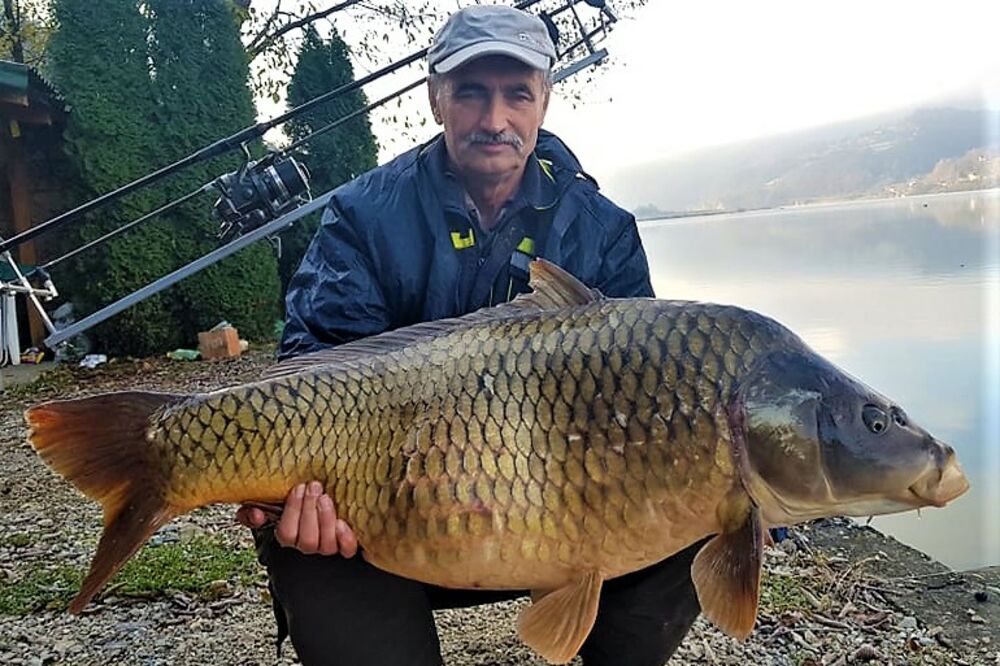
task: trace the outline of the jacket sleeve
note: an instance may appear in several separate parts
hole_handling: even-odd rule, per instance
[[[629,213],[614,206],[614,212],[609,214],[617,215],[620,223],[614,227],[616,231],[607,247],[603,251],[603,260],[598,280],[597,288],[606,296],[615,298],[638,297],[653,297],[653,292],[647,260],[634,217]]]
[[[385,331],[389,326],[386,304],[379,282],[376,278],[364,238],[358,223],[342,210],[334,197],[324,211],[320,225],[299,267],[290,282],[286,297],[286,322],[278,353],[279,359],[319,350]]]

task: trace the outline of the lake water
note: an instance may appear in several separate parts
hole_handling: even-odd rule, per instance
[[[1000,564],[1000,190],[986,191],[641,222],[640,227],[658,297],[730,303],[766,314],[787,325],[823,356],[901,405],[915,422],[955,448],[971,483],[971,490],[948,507],[875,518],[871,524],[958,570]]]

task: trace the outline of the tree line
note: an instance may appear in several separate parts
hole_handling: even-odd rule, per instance
[[[255,122],[253,54],[244,44],[248,5],[225,0],[48,0],[43,2],[5,0],[0,30],[0,58],[31,63],[53,82],[71,108],[62,140],[73,179],[65,184],[70,202],[81,203],[168,164]],[[284,233],[280,260],[267,243],[257,243],[129,309],[89,332],[97,350],[141,357],[192,344],[198,333],[225,319],[238,327],[242,336],[257,340],[270,338],[282,316],[282,294],[318,223],[316,215]],[[60,265],[55,281],[79,312],[89,312],[115,300],[217,247],[218,223],[210,216],[210,203],[205,196],[174,209]],[[229,156],[188,168],[158,185],[140,191],[58,233],[57,246],[68,250],[98,237],[240,166],[239,157]],[[339,130],[319,137],[297,155],[310,170],[313,193],[322,193],[376,165],[377,148],[367,116],[360,116]],[[324,39],[313,23],[305,23],[295,52],[287,92],[288,104],[296,105],[354,79],[349,50],[335,29]],[[285,133],[296,140],[368,103],[359,90],[288,122]]]

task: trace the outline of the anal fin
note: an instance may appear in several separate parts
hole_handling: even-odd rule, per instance
[[[596,619],[603,578],[598,572],[589,572],[577,578],[569,584],[546,593],[532,592],[533,604],[521,612],[518,623],[519,634],[522,640],[550,663],[564,664],[573,659],[589,634]]]
[[[703,612],[717,627],[729,635],[742,640],[748,638],[756,621],[760,592],[761,571],[764,539],[759,509],[751,504],[746,512],[746,516],[737,529],[716,535],[699,552],[693,561],[691,574]]]

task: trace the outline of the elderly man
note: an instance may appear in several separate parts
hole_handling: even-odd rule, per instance
[[[278,355],[288,357],[415,323],[459,315],[502,302],[527,290],[527,264],[533,256],[544,256],[611,297],[652,296],[648,268],[633,217],[604,198],[565,145],[541,128],[549,100],[555,51],[542,21],[508,6],[472,6],[455,13],[436,36],[428,55],[430,105],[444,134],[337,189],[288,292],[286,328]],[[447,590],[394,576],[357,558],[358,541],[318,482],[292,490],[277,527],[257,530],[260,555],[269,572],[281,638],[287,629],[303,664],[431,666],[442,662],[432,609],[467,606],[526,594]],[[688,572],[696,546],[650,568],[605,583],[596,623],[580,654],[587,666],[618,664],[660,666],[676,648],[700,610]],[[243,508],[238,515],[242,522],[259,528],[266,520],[258,509]]]

